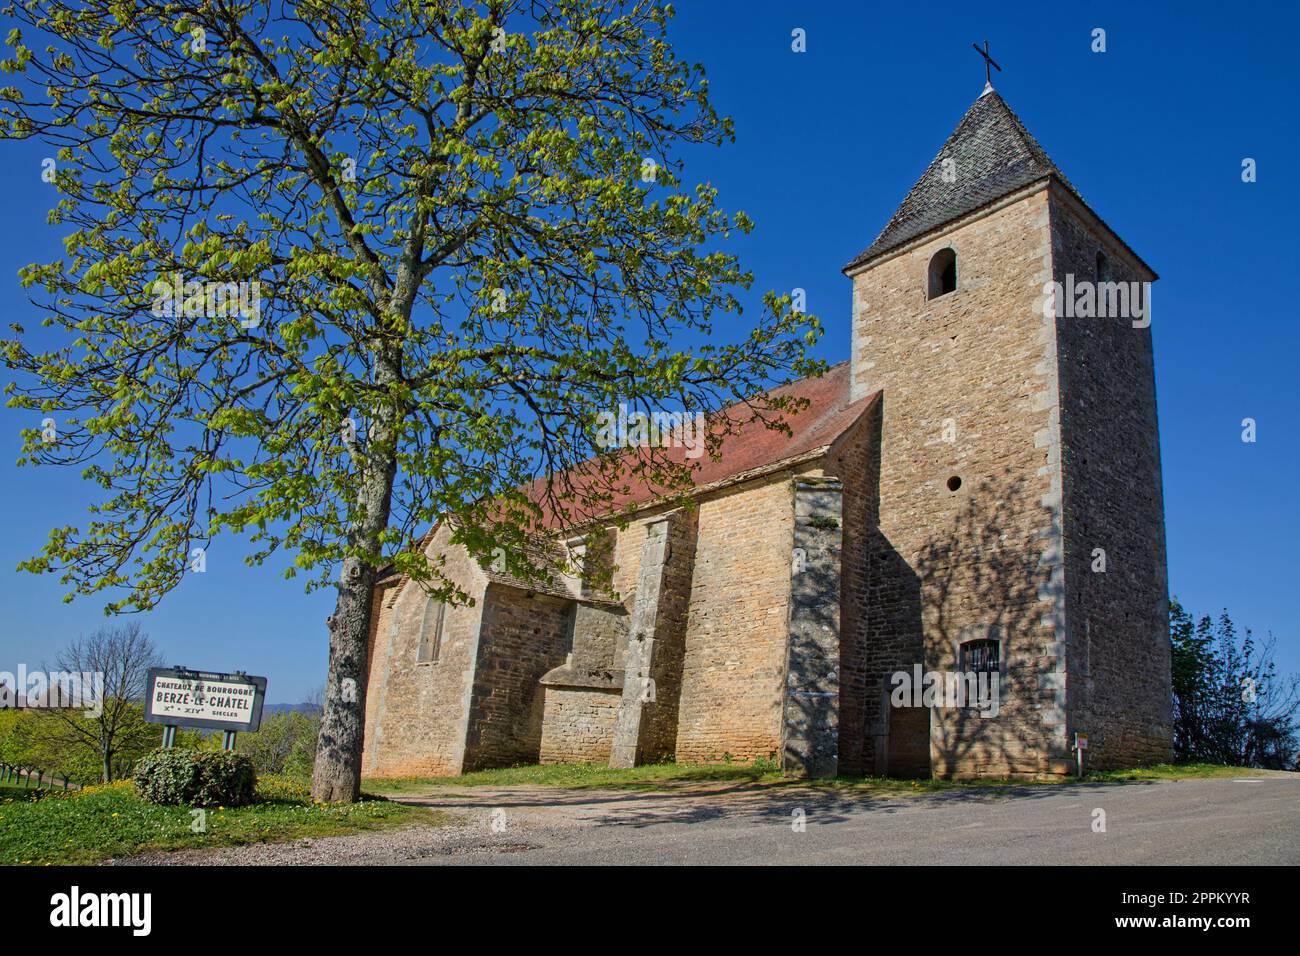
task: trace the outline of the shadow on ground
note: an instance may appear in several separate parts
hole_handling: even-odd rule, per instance
[[[1158,781],[1006,785],[934,791],[872,793],[836,783],[820,786],[804,782],[768,783],[747,781],[712,785],[690,784],[670,790],[638,791],[603,789],[570,790],[548,787],[517,786],[467,791],[449,786],[424,794],[412,794],[393,797],[399,802],[441,810],[490,812],[500,810],[524,814],[534,824],[645,827],[666,824],[687,824],[727,818],[738,822],[795,818],[798,811],[822,824],[845,821],[864,812],[883,813],[914,812],[966,804],[991,804],[1018,799],[1037,799],[1103,790],[1120,786],[1149,785]]]

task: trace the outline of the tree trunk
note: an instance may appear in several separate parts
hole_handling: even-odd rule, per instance
[[[111,753],[106,747],[102,752],[102,774],[104,783],[112,783]]]
[[[356,556],[348,556],[342,564],[335,611],[329,620],[330,641],[329,666],[313,776],[312,796],[315,801],[333,803],[359,801],[364,730],[369,637],[377,568]],[[362,457],[359,519],[349,533],[349,542],[371,556],[380,553],[382,532],[387,528],[397,462],[393,437],[396,433],[396,410],[389,405],[380,409]],[[387,385],[396,379],[396,362],[382,355],[376,367],[375,384]]]
[[[335,611],[329,621],[330,643],[328,679],[326,683],[323,715],[318,739],[312,786],[312,799],[322,802],[354,802],[359,799],[368,659],[368,643],[375,569],[350,556],[344,562]]]

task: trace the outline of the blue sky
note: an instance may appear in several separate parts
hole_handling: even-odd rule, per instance
[[[1124,3],[1052,4],[796,4],[729,2],[681,2],[672,35],[684,57],[705,64],[715,105],[737,123],[735,144],[690,154],[690,175],[718,185],[724,207],[749,212],[758,228],[733,246],[756,275],[755,291],[801,287],[827,329],[818,353],[832,363],[848,357],[850,285],[839,269],[872,240],[983,86],[983,65],[970,43],[987,39],[1004,72],[993,77],[998,90],[1097,212],[1159,273],[1153,324],[1163,460],[1171,591],[1196,612],[1228,607],[1239,625],[1277,637],[1280,669],[1300,672],[1294,550],[1300,531],[1295,492],[1300,387],[1293,367],[1300,349],[1293,226],[1300,211],[1295,114],[1300,78],[1292,45],[1300,22],[1297,4],[1160,3],[1139,11]],[[267,675],[270,701],[298,701],[324,681],[329,594],[306,595],[271,568],[248,570],[231,542],[209,551],[206,574],[192,575],[143,622],[170,662]],[[14,468],[22,416],[2,411],[9,450],[0,442],[0,671],[51,658],[68,640],[104,622],[94,602],[61,603],[58,582],[10,570],[37,550],[53,526],[82,521],[87,495],[74,473]],[[15,273],[26,262],[58,255],[59,233],[44,223],[52,195],[40,180],[41,146],[0,144],[0,173],[10,186],[0,238],[0,301],[9,322],[31,317]],[[1241,419],[1258,421],[1258,441],[1241,442]],[[1257,160],[1258,182],[1241,182],[1241,161]],[[1091,52],[1093,28],[1106,29],[1106,53]],[[794,28],[806,30],[807,53],[790,51]],[[729,332],[743,334],[745,316]]]

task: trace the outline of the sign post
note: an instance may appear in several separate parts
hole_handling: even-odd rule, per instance
[[[1081,780],[1084,774],[1084,752],[1088,747],[1088,737],[1087,733],[1080,733],[1076,732],[1074,748],[1077,755],[1077,777]]]
[[[223,731],[223,750],[234,750],[237,731],[253,732],[259,729],[267,683],[266,678],[252,676],[239,672],[229,673],[194,671],[184,668],[151,668],[147,675],[145,710],[145,721],[163,724],[163,748],[174,747],[176,728],[180,726]]]

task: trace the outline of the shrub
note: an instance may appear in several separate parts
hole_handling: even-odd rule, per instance
[[[156,750],[139,761],[134,772],[134,780],[137,791],[143,799],[156,804],[206,806],[240,806],[253,802],[256,777],[252,762],[243,754],[222,751],[211,752],[174,748]]]

